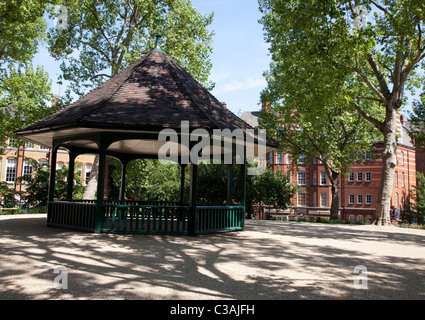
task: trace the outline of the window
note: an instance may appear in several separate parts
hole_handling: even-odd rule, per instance
[[[29,181],[32,180],[33,176],[33,167],[31,163],[27,160],[25,160],[23,166],[23,174],[25,177],[25,181]]]
[[[48,151],[51,149],[47,148],[49,147],[39,146],[39,150],[42,151]]]
[[[405,176],[404,172],[402,172],[401,177],[401,185],[403,189],[405,186]]]
[[[317,173],[315,170],[313,173],[313,185],[317,185]]]
[[[366,151],[365,154],[365,159],[367,160],[371,160],[371,152],[370,151]]]
[[[317,194],[315,191],[313,194],[313,207],[316,207],[317,205]]]
[[[404,211],[405,207],[405,195],[403,192],[402,197],[402,208]]]
[[[283,164],[283,156],[282,152],[278,152],[276,155],[276,164]]]
[[[90,164],[86,164],[85,167],[85,183],[86,185],[89,179],[92,168],[92,165]]]
[[[306,204],[306,193],[303,191],[299,191],[297,194],[297,205],[300,206],[305,206]]]
[[[372,203],[372,195],[368,194],[366,196],[366,204],[371,205]]]
[[[41,168],[46,169],[48,168],[48,160],[43,159],[39,159],[41,160],[38,160],[38,162]]]
[[[272,151],[270,152],[269,153],[269,164],[273,164],[275,162],[273,160],[274,156],[274,152]]]
[[[306,185],[306,172],[304,171],[299,171],[297,177],[298,175],[298,185]]]
[[[291,157],[289,153],[287,153],[286,156],[286,164],[290,164],[290,157]]]
[[[305,160],[306,156],[304,155],[299,155],[298,159],[298,163],[301,164],[305,164]]]
[[[360,194],[358,195],[357,196],[357,203],[359,204],[363,204],[363,196],[364,195]]]
[[[33,143],[29,142],[25,142],[25,149],[29,149],[31,150],[35,149],[35,145]]]
[[[290,183],[291,181],[291,172],[288,170],[287,169],[286,176],[287,182]]]
[[[358,182],[362,182],[363,180],[363,173],[362,172],[358,172],[357,175],[357,180]]]
[[[354,182],[354,172],[350,172],[349,177],[349,182]]]
[[[366,182],[371,182],[372,178],[371,180],[371,172],[367,171],[369,172],[366,172]]]
[[[401,156],[400,161],[401,166],[404,166],[404,153],[402,150],[401,153],[400,158]]]
[[[321,171],[320,176],[320,184],[322,185],[326,185],[327,183],[327,178],[326,173],[325,171]]]
[[[17,159],[7,159],[6,162],[6,172],[5,181],[8,182],[14,182],[16,178]]]
[[[362,160],[363,158],[363,152],[361,151],[357,151],[357,160]]]
[[[351,214],[349,216],[349,221],[352,223],[356,222],[355,221],[355,216]]]
[[[359,223],[363,223],[363,216],[362,215],[358,215],[357,218],[357,222]]]
[[[63,168],[64,164],[63,162],[57,162],[56,167],[57,170],[59,170]]]
[[[320,196],[320,203],[321,207],[327,207],[328,205],[327,199],[328,197],[327,193],[321,193]]]
[[[350,194],[349,197],[349,204],[354,204],[355,202],[355,195],[354,194]]]
[[[398,204],[399,200],[398,197],[398,193],[396,193],[395,196],[395,207],[398,208],[399,208],[399,202]]]
[[[393,182],[395,182],[395,186],[398,187],[398,173],[396,170],[394,176],[395,181]]]
[[[312,161],[313,164],[317,164],[317,159],[315,156]]]
[[[16,139],[12,137],[13,138],[8,138],[8,147],[12,148],[16,148],[17,146],[17,141]]]

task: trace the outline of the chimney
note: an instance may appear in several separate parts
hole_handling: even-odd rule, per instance
[[[223,102],[221,103],[224,108],[227,108],[227,103],[225,102]]]
[[[270,112],[271,110],[271,103],[267,101],[262,101],[262,111]]]
[[[53,94],[52,96],[51,107],[54,107],[57,103],[59,100],[59,95],[57,94]]]

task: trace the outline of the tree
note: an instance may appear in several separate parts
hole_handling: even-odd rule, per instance
[[[0,151],[4,148],[8,137],[13,137],[14,131],[23,127],[49,115],[54,110],[45,103],[51,99],[51,82],[48,75],[40,65],[34,69],[31,64],[19,67],[8,66],[7,72],[0,81]]]
[[[413,207],[419,215],[425,216],[425,177],[423,173],[417,172],[416,176],[417,180],[417,185],[413,187],[415,188],[413,197],[414,199],[414,203]]]
[[[9,0],[0,2],[0,70],[4,70],[4,66],[8,64],[19,63],[25,63],[30,62],[36,52],[41,40],[44,38],[47,24],[43,16],[45,12],[55,1],[37,0],[28,0],[24,1],[18,0]]]
[[[418,150],[424,150],[425,148],[425,94],[423,93],[420,101],[414,101],[412,112],[410,112],[409,129],[409,133],[415,144]]]
[[[212,22],[213,14],[204,17],[196,11],[188,0],[111,0],[100,2],[93,0],[64,0],[60,3],[66,8],[66,21],[61,28],[54,28],[48,31],[49,49],[53,57],[61,61],[62,78],[70,82],[70,90],[81,96],[89,89],[93,88],[116,74],[126,66],[154,48],[155,35],[160,34],[163,38],[161,45],[162,50],[172,57],[196,79],[205,86],[213,86],[208,81],[211,64],[209,56],[212,51],[211,44],[213,33],[207,30],[207,26]],[[94,199],[97,181],[97,171],[94,167],[91,173],[84,197],[86,199]],[[61,15],[56,12],[55,17]],[[95,167],[98,160],[96,156]]]
[[[308,161],[315,158],[321,162],[323,166],[331,184],[331,206],[330,215],[332,220],[337,220],[339,213],[339,179],[341,173],[346,174],[357,159],[352,155],[362,150],[363,153],[369,151],[379,136],[374,127],[359,115],[351,112],[349,102],[341,95],[339,90],[335,91],[333,86],[328,86],[325,82],[320,86],[316,85],[323,79],[327,79],[326,68],[322,68],[320,60],[312,58],[307,61],[296,58],[292,55],[284,61],[288,62],[291,58],[291,68],[286,67],[289,64],[273,63],[266,75],[268,86],[264,91],[262,99],[267,101],[269,99],[274,102],[267,104],[270,110],[263,110],[260,114],[259,125],[267,130],[269,135],[278,140],[281,146],[281,150],[292,155],[293,159],[292,164],[296,168],[300,157]],[[335,75],[333,81],[340,88],[345,86],[345,77],[339,80]],[[293,79],[288,83],[281,84],[280,79]]]
[[[89,89],[96,87],[153,48],[156,34],[160,34],[163,40],[161,46],[162,50],[171,56],[179,63],[194,77],[203,84],[207,84],[211,63],[209,55],[212,51],[211,45],[212,33],[207,30],[207,26],[212,22],[213,14],[203,17],[192,6],[189,0],[111,0],[100,2],[96,0],[64,0],[60,3],[66,8],[66,14],[57,12],[51,16],[65,15],[66,23],[60,28],[53,28],[48,31],[49,50],[54,58],[61,61],[62,78],[70,82],[71,90],[81,96]]]
[[[252,181],[253,193],[253,202],[260,205],[260,206],[267,205],[282,209],[286,209],[291,202],[292,197],[294,196],[296,191],[296,187],[288,183],[286,179],[282,175],[280,171],[275,173],[272,169],[268,169],[261,175],[255,176]]]
[[[340,93],[350,105],[353,113],[358,113],[381,132],[384,149],[381,156],[383,161],[382,176],[374,220],[377,224],[389,225],[390,202],[392,191],[397,148],[397,115],[405,100],[404,91],[418,85],[420,77],[417,72],[425,56],[425,41],[423,36],[425,7],[423,1],[411,0],[320,1],[300,0],[296,1],[258,0],[263,16],[262,21],[267,41],[271,44],[270,51],[274,62],[292,69],[291,62],[297,59],[300,63],[312,60],[320,61],[323,77],[311,84],[315,87],[329,86]],[[286,79],[277,75],[279,83],[295,89],[289,93],[289,98],[305,93],[304,88],[296,89],[301,79]],[[366,12],[371,12],[369,19],[365,19]],[[342,88],[339,81],[334,78],[344,80]],[[379,117],[384,113],[384,119]]]

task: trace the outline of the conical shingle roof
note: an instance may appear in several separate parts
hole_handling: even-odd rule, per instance
[[[25,139],[44,145],[51,145],[53,139],[64,135],[79,134],[104,130],[124,132],[131,131],[158,132],[165,128],[180,129],[183,121],[189,121],[190,129],[202,128],[210,131],[214,129],[252,129],[249,125],[230,111],[185,71],[172,59],[160,50],[153,50],[77,101],[63,109],[37,122],[18,130],[16,134]],[[268,146],[278,146],[273,140],[268,139]]]

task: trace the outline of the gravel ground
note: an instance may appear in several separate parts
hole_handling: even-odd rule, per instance
[[[0,300],[29,299],[36,300],[59,299],[81,299],[220,300],[234,299],[238,300],[331,299],[425,299],[425,230],[404,229],[396,227],[321,224],[246,220],[246,231],[193,237],[183,236],[96,234],[45,227],[46,215],[18,215],[14,216],[0,216]],[[55,281],[61,285],[67,284],[67,288],[55,289]],[[66,267],[66,273],[56,270],[60,266]],[[364,272],[358,274],[356,267],[361,268]]]

